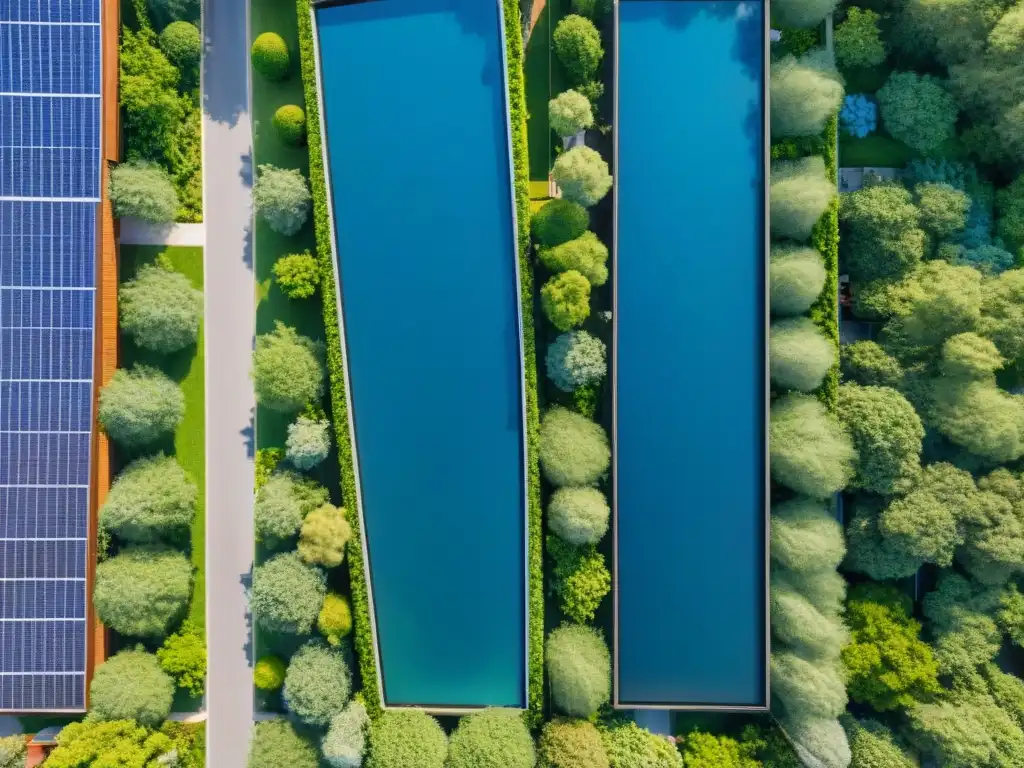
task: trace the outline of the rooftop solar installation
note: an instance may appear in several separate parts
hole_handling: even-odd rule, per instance
[[[100,113],[100,0],[0,0],[0,711],[81,711],[85,706],[87,639],[87,586],[96,245],[101,176]]]

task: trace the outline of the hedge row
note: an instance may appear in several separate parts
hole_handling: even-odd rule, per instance
[[[310,184],[313,201],[313,220],[320,268],[322,303],[332,410],[341,476],[343,502],[352,531],[348,551],[355,644],[362,681],[364,702],[371,717],[377,717],[382,711],[382,701],[379,689],[371,623],[368,586],[365,577],[362,543],[362,533],[358,514],[356,485],[348,426],[348,409],[337,305],[335,299],[335,271],[329,217],[329,203],[322,150],[316,71],[316,60],[311,15],[310,0],[296,0],[301,69],[306,109]]]
[[[826,271],[826,280],[821,294],[810,310],[810,316],[826,337],[839,347],[838,283],[839,267],[839,198],[835,197],[816,225],[811,240],[812,244],[822,255]],[[825,129],[821,153],[825,160],[826,172],[832,183],[837,182],[838,164],[837,150],[838,116],[833,116],[828,122]],[[840,376],[838,360],[824,379],[818,396],[831,411],[836,406]]]

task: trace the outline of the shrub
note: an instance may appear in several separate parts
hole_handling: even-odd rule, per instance
[[[298,533],[306,514],[327,503],[329,498],[325,489],[290,472],[275,472],[257,493],[254,508],[254,526],[256,540],[271,548],[278,548]]]
[[[920,226],[938,239],[945,239],[962,230],[966,227],[971,201],[966,193],[947,184],[937,183],[920,183],[913,189],[920,214]]]
[[[283,105],[275,111],[272,122],[276,133],[281,142],[287,146],[294,147],[300,147],[304,145],[306,140],[306,117],[302,108],[296,105]]]
[[[773,245],[771,249],[770,264],[770,308],[772,313],[779,316],[789,316],[800,315],[808,311],[823,289],[826,277],[826,271],[820,254],[812,248]]]
[[[111,171],[108,191],[116,216],[120,218],[131,217],[158,224],[173,223],[179,207],[179,198],[168,173],[156,165],[139,161],[131,161],[114,167]]]
[[[583,95],[571,89],[560,94],[549,102],[549,121],[552,129],[561,137],[569,137],[593,126],[594,120],[590,101]]]
[[[331,768],[361,768],[366,750],[367,733],[370,721],[365,707],[360,701],[354,700],[348,703],[343,710],[332,719],[327,733],[322,740],[321,745],[324,758]]]
[[[852,764],[858,768],[917,768],[917,763],[909,758],[895,740],[888,728],[874,720],[857,720],[850,716],[846,715],[841,718],[841,722],[848,736],[852,758]]]
[[[600,733],[592,723],[580,720],[557,719],[544,724],[538,743],[539,768],[610,768],[609,760],[602,741]]]
[[[351,691],[351,674],[341,652],[315,643],[310,643],[301,647],[293,656],[288,665],[282,696],[289,711],[305,723],[315,727],[326,727],[334,716],[342,712]]]
[[[597,151],[585,146],[577,146],[559,155],[553,166],[551,174],[565,199],[576,202],[586,207],[593,206],[605,196],[612,186],[612,179],[606,162]]]
[[[547,374],[550,380],[562,391],[570,392],[582,387],[597,383],[606,376],[607,368],[605,344],[585,331],[574,331],[562,334],[549,346],[545,359]]]
[[[248,768],[319,768],[319,754],[314,744],[308,739],[298,733],[290,721],[281,718],[255,722],[249,752]]]
[[[174,458],[159,455],[134,461],[118,475],[100,511],[100,525],[123,541],[138,542],[152,542],[179,536],[189,528],[195,515],[198,494],[196,486]]]
[[[157,657],[140,649],[122,650],[97,667],[89,689],[90,718],[101,720],[135,720],[141,725],[152,728],[157,726],[166,719],[171,710],[174,688],[172,680],[160,667]]]
[[[329,504],[325,504],[307,515],[302,525],[298,547],[298,553],[301,559],[308,564],[319,565],[330,568],[340,565],[344,557],[345,546],[351,538],[352,532],[343,510]]]
[[[822,611],[790,584],[776,581],[772,585],[770,593],[771,629],[775,639],[810,660],[835,659],[848,640],[848,633],[838,613]]]
[[[541,289],[541,304],[546,316],[555,328],[562,331],[567,331],[583,323],[590,314],[590,284],[585,277],[575,270],[570,270],[550,278]]]
[[[983,287],[982,318],[981,332],[995,343],[1003,356],[1013,361],[1024,354],[1024,269],[1014,269],[1003,273],[995,279],[987,281]]]
[[[251,609],[258,624],[268,631],[299,635],[309,635],[317,619],[326,591],[326,580],[322,570],[305,565],[294,551],[273,557],[253,570],[250,600]]]
[[[939,379],[933,387],[931,416],[934,427],[953,442],[973,453],[994,462],[1011,462],[1024,454],[1024,405],[1020,400],[1001,389],[991,381],[960,381],[953,379]]]
[[[761,768],[761,763],[752,757],[754,749],[749,745],[740,743],[728,736],[719,736],[694,730],[680,740],[684,768]]]
[[[901,329],[910,345],[929,346],[940,344],[950,336],[974,329],[979,324],[982,298],[981,275],[977,271],[966,267],[956,267],[942,261],[933,260],[926,263],[915,274],[916,284],[910,292]]]
[[[792,136],[817,136],[821,134],[827,121],[836,114],[843,100],[844,88],[830,56],[823,49],[809,53],[799,60],[789,56],[772,64],[770,76],[771,132],[773,138]]]
[[[273,270],[274,278],[282,291],[289,299],[304,299],[314,296],[321,280],[319,265],[315,257],[307,250],[300,254],[290,254],[279,259],[274,263]]]
[[[278,656],[264,656],[257,661],[254,668],[254,684],[261,690],[271,692],[280,689],[284,683],[287,666]]]
[[[612,7],[612,0],[572,0],[572,12],[595,21],[610,12]]]
[[[842,129],[848,134],[858,138],[864,138],[876,131],[878,126],[878,108],[874,99],[863,94],[846,95],[843,101],[843,106],[840,112],[839,119]]]
[[[956,103],[943,82],[929,75],[922,75],[912,72],[894,72],[876,94],[885,126],[890,135],[922,153],[928,154],[936,150],[942,143],[955,135],[955,127],[958,111]]]
[[[837,62],[844,67],[872,67],[880,64],[886,59],[886,50],[880,36],[879,21],[881,17],[872,10],[850,6],[847,10],[847,18],[835,30],[835,45]]]
[[[205,641],[199,628],[187,620],[178,632],[168,637],[156,654],[162,669],[173,678],[177,686],[193,696],[203,696],[207,669],[207,657]]]
[[[286,444],[286,456],[293,466],[301,470],[310,470],[325,460],[330,450],[331,443],[330,434],[330,424],[326,419],[320,420],[312,419],[300,414],[295,423],[288,426],[288,434]]]
[[[919,212],[907,190],[896,184],[877,184],[843,195],[840,213],[843,223],[847,226],[848,236],[844,238],[846,261],[852,280],[863,281],[899,278],[912,270],[921,260],[924,254],[926,236],[919,226]]]
[[[601,735],[609,760],[610,768],[684,768],[683,759],[676,747],[665,738],[654,734],[630,721],[622,721],[603,729]]]
[[[835,363],[836,351],[833,343],[820,332],[814,322],[808,318],[791,318],[773,322],[770,329],[769,359],[772,383],[782,388],[810,392],[820,386],[825,376]]]
[[[940,368],[943,375],[950,378],[987,380],[1005,364],[1005,360],[991,341],[983,338],[974,333],[961,333],[947,339],[943,344]]]
[[[0,737],[0,768],[24,768],[26,761],[27,744],[25,736],[21,734],[15,734],[10,736]]]
[[[279,34],[272,32],[264,32],[257,37],[253,44],[251,51],[251,57],[253,69],[269,81],[280,81],[288,77],[290,66],[290,54],[286,42]]]
[[[381,716],[371,722],[369,732],[369,758],[366,768],[408,768],[413,765],[419,768],[444,768],[448,748],[446,736],[438,722],[424,712],[415,710],[385,710]]]
[[[958,247],[953,264],[971,266],[986,275],[997,275],[1013,267],[1015,263],[1015,258],[1011,252],[997,246],[983,244],[973,248]]]
[[[783,724],[794,745],[795,752],[803,765],[818,768],[845,768],[850,765],[851,758],[850,749],[844,730],[835,718],[790,718]]]
[[[160,48],[171,62],[181,70],[186,71],[199,67],[202,50],[202,41],[199,30],[194,24],[186,21],[175,21],[168,25],[160,34],[159,41]]]
[[[317,620],[317,628],[331,646],[339,646],[342,639],[352,631],[352,615],[348,600],[343,596],[333,592],[327,592]]]
[[[318,402],[323,393],[324,373],[320,357],[320,348],[310,339],[297,333],[294,328],[288,327],[277,321],[275,331],[257,336],[253,361],[252,377],[255,385],[256,399],[261,405],[276,411],[295,413],[308,404]]]
[[[547,518],[549,529],[566,543],[576,546],[598,543],[606,534],[609,524],[610,510],[605,495],[593,487],[566,487],[556,489],[549,502]]]
[[[607,261],[609,253],[607,248],[594,233],[588,231],[579,237],[549,249],[539,249],[539,259],[552,272],[557,273],[574,270],[586,277],[590,284],[598,286],[602,285],[607,281],[608,275]]]
[[[486,709],[463,717],[450,737],[447,768],[534,768],[536,761],[533,739],[520,714],[514,710],[500,709]]]
[[[851,483],[852,487],[883,495],[891,495],[909,491],[919,472],[924,428],[916,411],[903,395],[895,390],[884,387],[862,387],[856,384],[845,384],[840,387],[837,414],[851,435],[858,454],[856,473]]]
[[[865,386],[880,386],[897,388],[902,381],[904,372],[898,360],[888,354],[877,342],[864,340],[842,345],[840,359],[843,378]]]
[[[159,28],[177,20],[198,20],[200,13],[200,0],[148,0],[147,5],[154,21]]]
[[[311,195],[307,181],[298,169],[282,169],[268,164],[264,164],[259,167],[259,174],[253,189],[253,198],[257,212],[274,232],[288,236],[296,234],[304,225],[308,217],[311,206]]]
[[[611,669],[610,653],[602,635],[592,628],[575,625],[564,625],[551,632],[547,639],[545,656],[548,669],[553,703],[556,709],[568,715],[578,717],[589,717],[610,700]]]
[[[610,451],[606,434],[599,425],[562,407],[553,407],[544,415],[540,431],[540,461],[544,474],[548,481],[557,487],[592,485],[607,471],[610,461]]]
[[[605,564],[604,558],[593,545],[573,546],[553,537],[547,537],[547,551],[554,565],[552,579],[554,592],[559,596],[561,612],[575,623],[582,624],[593,621],[595,612],[611,587],[611,578]]]
[[[185,275],[154,265],[144,265],[137,276],[120,287],[119,294],[120,324],[123,331],[133,338],[140,347],[164,354],[175,352],[195,343],[203,313],[203,293],[193,287]]]
[[[134,546],[124,548],[115,556],[97,564],[93,599],[98,617],[104,624],[120,634],[133,637],[160,638],[166,636],[171,626],[184,612],[190,595],[192,570],[188,560],[181,552],[158,546]]]
[[[824,498],[845,487],[855,471],[856,451],[849,435],[820,402],[809,396],[791,394],[777,400],[771,405],[770,426],[770,461],[772,477],[778,482],[800,493],[816,498]]]
[[[771,512],[771,559],[781,566],[800,573],[835,569],[843,559],[845,548],[842,528],[820,501],[803,497],[799,497],[773,505]]]
[[[154,31],[147,25],[136,32],[126,26],[121,27],[120,70],[118,96],[122,114],[127,156],[136,160],[130,165],[137,166],[138,160],[162,162],[169,159],[167,150],[172,149],[190,103],[180,98],[181,74],[157,46],[157,37]],[[166,202],[171,186],[163,173],[160,198],[164,203],[159,222],[171,222],[178,205],[172,207]],[[143,189],[141,199],[145,210],[154,211],[151,190]],[[133,195],[135,201],[140,202],[139,196]]]
[[[824,20],[837,6],[839,0],[775,0],[771,8],[773,25],[784,27],[814,27]]]
[[[1013,249],[1024,247],[1024,173],[1015,179],[1010,185],[996,193],[997,229],[999,236]]]
[[[118,369],[108,384],[102,388],[99,399],[98,420],[111,439],[125,448],[136,448],[151,444],[175,430],[184,416],[184,397],[179,387],[159,369],[138,365],[131,369]]]
[[[559,198],[546,202],[530,219],[532,237],[536,244],[544,248],[551,248],[578,238],[587,231],[590,221],[589,211],[578,203]]]
[[[599,32],[590,20],[578,15],[572,14],[564,17],[555,28],[552,38],[556,55],[568,74],[573,84],[578,85],[591,80],[597,72],[604,54]]]
[[[770,186],[770,225],[773,236],[803,241],[810,237],[813,227],[836,195],[835,185],[826,176],[823,158],[815,156],[795,161],[777,161],[772,164]]]
[[[811,660],[791,651],[783,650],[771,653],[771,695],[780,702],[788,716],[795,718],[814,717],[835,718],[846,709],[847,698],[842,671],[832,659]]]

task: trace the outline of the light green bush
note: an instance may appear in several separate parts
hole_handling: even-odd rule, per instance
[[[846,768],[850,766],[851,756],[850,749],[845,732],[836,718],[804,718],[790,717],[783,722],[783,726],[793,743],[795,751],[802,765],[818,768]]]
[[[896,742],[890,730],[876,720],[857,720],[845,714],[840,720],[849,738],[852,760],[851,765],[857,768],[917,768],[917,762],[912,760]]]
[[[587,97],[572,89],[563,92],[549,102],[549,121],[552,129],[561,137],[569,137],[593,126],[594,120],[590,102]]]
[[[158,224],[165,224],[173,222],[179,208],[179,198],[172,182],[166,171],[154,164],[138,161],[131,161],[115,166],[111,171],[108,191],[116,216],[120,218],[131,217]]]
[[[160,455],[135,460],[117,476],[100,512],[100,525],[123,541],[138,542],[153,542],[163,539],[175,539],[187,531],[195,515],[198,494],[196,486],[174,458]]]
[[[550,278],[541,289],[541,304],[545,314],[554,327],[561,331],[567,331],[582,324],[590,314],[590,284],[584,276],[575,270],[569,270]]]
[[[298,169],[283,169],[267,164],[259,165],[259,173],[253,188],[253,199],[257,212],[274,232],[288,236],[294,235],[300,231],[308,218],[312,199],[307,180]]]
[[[300,147],[304,145],[306,140],[306,117],[302,108],[296,105],[283,105],[275,111],[272,122],[277,135],[283,144],[292,147]]]
[[[452,734],[449,743],[447,768],[535,768],[536,756],[532,737],[519,712],[506,709],[486,709],[463,717]]]
[[[351,674],[341,652],[316,643],[310,643],[301,647],[290,660],[286,673],[282,697],[288,710],[306,724],[322,728],[328,726],[333,718],[343,710],[351,692]]]
[[[319,756],[315,745],[306,737],[298,733],[291,721],[281,718],[257,722],[254,726],[252,738],[249,747],[248,768],[319,768]]]
[[[174,685],[171,679],[161,668],[156,656],[140,648],[122,650],[97,667],[89,689],[89,713],[91,718],[104,721],[133,720],[146,727],[154,728],[164,721],[170,713],[174,690]]]
[[[318,402],[323,393],[324,377],[320,347],[307,337],[299,335],[294,329],[277,321],[275,331],[257,336],[253,360],[252,378],[254,382],[257,402],[272,410],[296,413],[308,404]]]
[[[813,248],[773,245],[771,249],[770,264],[770,309],[773,314],[779,316],[789,316],[800,315],[808,311],[823,289],[826,277],[826,273],[821,255]]]
[[[326,593],[326,577],[321,569],[304,564],[295,551],[276,556],[254,568],[250,598],[250,605],[256,622],[267,631],[298,635],[309,635],[315,624]]]
[[[326,419],[319,420],[300,415],[294,423],[288,426],[286,446],[286,457],[293,466],[300,470],[310,470],[324,461],[327,457],[331,448],[330,425]]]
[[[842,375],[845,380],[867,386],[881,386],[898,388],[903,378],[904,372],[899,360],[889,355],[877,342],[864,340],[840,346],[840,358]]]
[[[654,734],[630,721],[622,721],[602,729],[601,734],[611,768],[684,768],[683,758],[675,746],[665,738]]]
[[[328,502],[329,498],[325,489],[291,472],[275,472],[257,491],[254,508],[254,526],[256,540],[271,549],[276,549],[298,534],[305,515]]]
[[[991,341],[971,332],[958,334],[947,339],[943,344],[942,353],[941,371],[944,376],[963,380],[968,379],[987,380],[1006,363],[996,347]]]
[[[196,697],[203,696],[207,669],[207,657],[205,640],[200,629],[193,622],[186,620],[178,631],[167,638],[156,654],[162,669],[173,678],[177,687]]]
[[[843,100],[844,88],[830,55],[821,49],[809,53],[799,59],[788,57],[772,63],[770,77],[771,133],[773,138],[793,136],[817,136],[821,134],[827,121],[836,114]]]
[[[773,505],[771,512],[771,559],[782,566],[798,573],[835,569],[844,558],[845,548],[842,528],[821,501],[804,497],[797,497],[791,500]]]
[[[319,265],[315,257],[308,250],[300,254],[292,254],[282,257],[275,262],[273,268],[274,279],[285,295],[291,299],[304,299],[314,296],[320,284],[320,272]]]
[[[572,8],[573,12],[587,18],[595,21],[610,12],[612,7],[612,0],[572,0]]]
[[[578,238],[587,231],[590,221],[589,212],[581,204],[561,198],[546,202],[530,219],[532,237],[537,245],[543,248],[551,248]]]
[[[890,281],[908,274],[923,258],[926,241],[925,233],[919,227],[920,214],[909,192],[899,184],[876,184],[842,195],[840,215],[848,234],[841,240],[847,265],[852,279],[863,282],[884,279]]]
[[[189,561],[182,552],[159,546],[134,546],[121,549],[117,555],[97,564],[93,600],[98,618],[107,626],[122,635],[131,637],[164,638],[176,620],[180,619],[186,608],[191,591],[192,571]]]
[[[276,691],[283,686],[287,667],[281,659],[275,656],[264,656],[257,661],[254,668],[254,683],[257,688],[266,691]]]
[[[22,734],[15,734],[10,736],[0,737],[0,768],[23,768],[26,764],[26,754],[27,750],[26,737]]]
[[[590,487],[565,487],[557,489],[551,497],[548,508],[547,520],[549,529],[566,543],[576,546],[598,543],[605,536],[609,525],[610,510],[606,497],[598,489]]]
[[[553,179],[561,191],[563,198],[576,202],[586,207],[591,207],[605,197],[612,185],[612,180],[607,163],[596,150],[585,146],[577,146],[559,155],[554,164],[551,173]]]
[[[583,275],[591,285],[599,286],[604,284],[608,277],[608,249],[597,237],[594,233],[587,231],[579,237],[552,248],[544,248],[539,250],[538,254],[541,261],[548,269],[555,273],[575,270]]]
[[[561,407],[554,407],[547,412],[542,421],[540,433],[540,462],[546,479],[557,487],[568,486],[584,486],[594,484],[607,470],[610,463],[610,450],[606,434],[600,426],[580,415]]]
[[[578,717],[588,717],[596,713],[598,709],[610,700],[611,666],[609,651],[602,634],[588,627],[573,625],[565,625],[549,633],[545,656],[547,665],[553,703],[557,710],[568,715]]]
[[[592,723],[580,720],[555,719],[544,724],[538,743],[538,764],[540,768],[610,768],[609,760],[602,741],[600,733]]]
[[[790,585],[782,583],[773,584],[770,593],[771,628],[774,638],[808,659],[813,660],[828,658],[835,659],[849,639],[849,634],[838,613],[827,613],[822,611]]]
[[[264,32],[257,37],[253,44],[251,51],[251,57],[253,69],[269,81],[280,81],[286,79],[289,73],[290,65],[290,54],[286,42],[279,34],[272,32]]]
[[[571,13],[560,20],[555,29],[552,38],[555,53],[568,74],[572,84],[579,85],[591,80],[597,72],[604,54],[599,33],[591,20]]]
[[[317,620],[317,628],[331,646],[339,646],[342,639],[352,631],[352,618],[351,609],[348,601],[345,597],[334,592],[327,592]]]
[[[611,589],[611,579],[603,557],[593,545],[573,546],[555,537],[548,536],[546,550],[554,565],[552,575],[552,586],[555,593],[560,599],[560,609],[567,618],[579,624],[591,623],[601,602]]]
[[[770,431],[770,461],[772,477],[778,482],[800,493],[816,498],[824,498],[845,487],[855,471],[856,451],[849,435],[819,401],[809,396],[791,394],[775,401],[771,408]]]
[[[836,59],[841,66],[850,68],[878,66],[886,59],[886,47],[881,39],[879,25],[880,15],[869,9],[862,9],[851,5],[847,10],[846,19],[836,27],[835,36]]]
[[[894,72],[876,95],[883,124],[890,135],[922,153],[928,154],[937,150],[943,142],[954,137],[958,110],[956,102],[943,82],[930,75],[921,75],[914,72]]]
[[[348,703],[342,711],[331,720],[328,732],[321,742],[324,759],[333,768],[361,768],[366,751],[367,733],[370,721],[364,705],[360,701],[354,700]]]
[[[562,391],[571,392],[581,387],[596,383],[603,379],[607,372],[606,347],[602,341],[581,330],[562,334],[549,346],[545,359],[546,368],[549,379]]]
[[[448,749],[447,737],[436,720],[423,712],[416,710],[385,710],[382,715],[371,722],[369,733],[369,756],[365,768],[440,768],[444,768]]]
[[[144,265],[135,278],[121,285],[119,292],[120,325],[123,332],[132,337],[140,347],[164,354],[175,352],[196,343],[203,312],[203,292],[194,288],[186,276],[158,265]]]
[[[159,42],[160,48],[171,62],[182,71],[190,70],[199,66],[202,49],[202,41],[199,30],[194,24],[186,21],[176,21],[171,23],[160,33]]]
[[[835,718],[845,710],[847,702],[846,688],[842,670],[837,662],[831,658],[811,660],[791,651],[782,650],[771,653],[771,694],[782,706],[787,716],[795,718],[815,717]]]
[[[771,378],[775,385],[782,388],[808,392],[817,388],[836,361],[836,350],[832,342],[825,337],[810,318],[791,318],[773,322],[770,329],[769,358]]]
[[[327,504],[311,512],[306,516],[302,524],[298,547],[298,554],[305,563],[332,568],[340,565],[344,557],[345,547],[352,535],[351,527],[345,518],[344,510]]]
[[[922,183],[914,186],[914,194],[920,215],[920,226],[939,240],[948,238],[965,228],[972,200],[966,193],[945,183]]]
[[[813,228],[836,194],[835,184],[826,177],[824,162],[821,157],[814,156],[795,161],[777,161],[772,164],[770,186],[770,223],[772,235],[776,237],[804,241],[810,237]]]

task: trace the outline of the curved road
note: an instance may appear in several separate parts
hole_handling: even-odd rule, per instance
[[[208,680],[207,685],[207,765],[219,768],[245,768],[253,716],[253,701],[250,618],[246,593],[253,561],[253,420],[255,400],[249,373],[255,326],[255,287],[252,269],[251,145],[252,141],[248,71],[248,0],[204,0],[203,147],[204,217],[206,221],[205,266],[206,414],[206,526]]]

